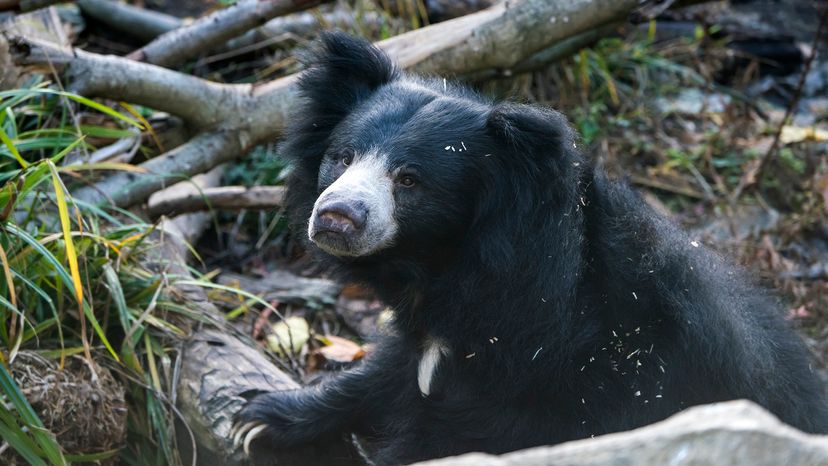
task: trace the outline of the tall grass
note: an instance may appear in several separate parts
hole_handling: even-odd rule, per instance
[[[47,88],[45,83],[33,81],[20,89],[0,93],[0,288],[0,395],[4,409],[0,409],[0,437],[23,460],[32,464],[58,464],[98,460],[118,454],[126,464],[178,464],[169,396],[172,380],[169,342],[185,334],[187,324],[194,316],[186,307],[170,301],[164,291],[174,279],[161,268],[151,269],[141,263],[153,242],[147,240],[155,228],[128,212],[73,200],[70,187],[85,182],[100,170],[136,170],[132,166],[114,163],[84,164],[86,154],[121,137],[134,136],[129,127],[145,129],[135,118],[80,96]],[[24,349],[55,360],[62,369],[68,356],[78,354],[101,366],[110,368],[127,388],[129,418],[127,446],[121,451],[68,452],[59,444],[57,432],[50,432],[28,401],[11,374],[17,357]]]

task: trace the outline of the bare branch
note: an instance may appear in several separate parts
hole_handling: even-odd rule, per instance
[[[316,6],[328,0],[241,0],[232,6],[200,19],[192,24],[169,32],[129,55],[133,59],[167,67],[181,63],[217,46],[275,17]]]
[[[77,3],[83,13],[119,31],[125,32],[141,40],[149,41],[165,33],[178,28],[183,24],[182,20],[173,16],[124,3],[108,0],[78,0]]]
[[[180,214],[214,209],[233,210],[249,209],[254,210],[267,210],[278,209],[283,205],[284,195],[284,188],[276,186],[258,186],[254,187],[234,186],[222,186],[224,187],[208,188],[200,191],[182,193],[174,197],[170,197],[154,202],[150,199],[148,207],[148,213],[151,218],[156,218],[163,215],[172,216]]]
[[[244,94],[250,91],[251,86],[219,84],[150,64],[141,63],[115,56],[105,56],[76,49],[72,51],[56,47],[49,43],[17,37],[10,41],[18,65],[31,66],[51,66],[68,69],[72,92],[91,97],[107,97],[139,104],[177,115],[196,127],[206,128],[236,117],[243,104]]]
[[[243,131],[222,130],[197,136],[185,144],[140,165],[145,170],[146,174],[120,172],[104,179],[93,186],[76,190],[72,195],[77,199],[93,203],[108,202],[118,206],[129,206],[145,201],[152,193],[183,180],[190,176],[204,172],[220,164],[241,156],[251,148],[249,136]]]

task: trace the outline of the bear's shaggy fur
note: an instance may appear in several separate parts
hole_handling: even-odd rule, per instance
[[[257,395],[239,414],[239,423],[261,422],[257,443],[272,448],[288,448],[326,437],[356,432],[377,464],[397,464],[473,451],[497,453],[640,427],[693,405],[740,398],[752,399],[792,425],[808,432],[828,432],[825,390],[811,371],[808,352],[783,320],[774,299],[711,251],[653,212],[626,184],[608,179],[579,155],[574,135],[560,113],[534,106],[492,102],[459,85],[400,73],[379,48],[340,33],[330,33],[300,83],[304,103],[296,112],[281,152],[292,164],[287,202],[293,228],[312,253],[344,278],[369,284],[396,312],[390,330],[380,337],[375,351],[361,364],[311,388]],[[346,236],[361,224],[358,202],[349,199],[320,234],[308,220],[321,215],[320,195],[367,157],[381,157],[395,234],[369,251],[350,249]]]

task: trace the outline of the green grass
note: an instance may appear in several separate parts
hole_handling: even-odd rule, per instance
[[[119,455],[126,464],[179,464],[175,446],[167,371],[170,342],[186,334],[185,327],[195,316],[186,307],[171,301],[164,292],[176,279],[160,270],[151,270],[142,264],[154,242],[148,240],[155,227],[127,212],[73,201],[70,190],[78,181],[95,175],[98,168],[128,169],[118,164],[83,164],[83,154],[133,134],[126,128],[142,126],[138,121],[101,104],[75,95],[51,90],[35,80],[23,88],[0,93],[0,303],[0,396],[9,409],[0,411],[0,435],[15,453],[30,464],[63,464],[93,460]],[[66,452],[54,432],[50,433],[26,399],[9,370],[20,351],[27,350],[56,360],[62,368],[68,355],[79,354],[115,371],[117,379],[127,387],[128,407],[128,445],[121,451]]]

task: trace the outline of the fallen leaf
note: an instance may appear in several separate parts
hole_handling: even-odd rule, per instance
[[[356,361],[362,359],[366,353],[363,347],[348,339],[332,335],[327,335],[319,339],[327,345],[318,349],[317,352],[323,356],[326,360],[341,363],[346,363]]]
[[[284,356],[286,351],[295,354],[299,353],[308,341],[310,337],[310,330],[307,322],[304,318],[293,316],[280,321],[272,325],[272,333],[267,336],[268,348],[280,356]]]
[[[782,127],[782,132],[780,136],[780,142],[787,145],[788,144],[797,143],[805,141],[821,142],[828,141],[828,131],[813,127],[800,127],[787,125]]]
[[[811,317],[812,315],[805,305],[802,305],[796,308],[789,309],[787,317],[789,319],[798,319]]]

